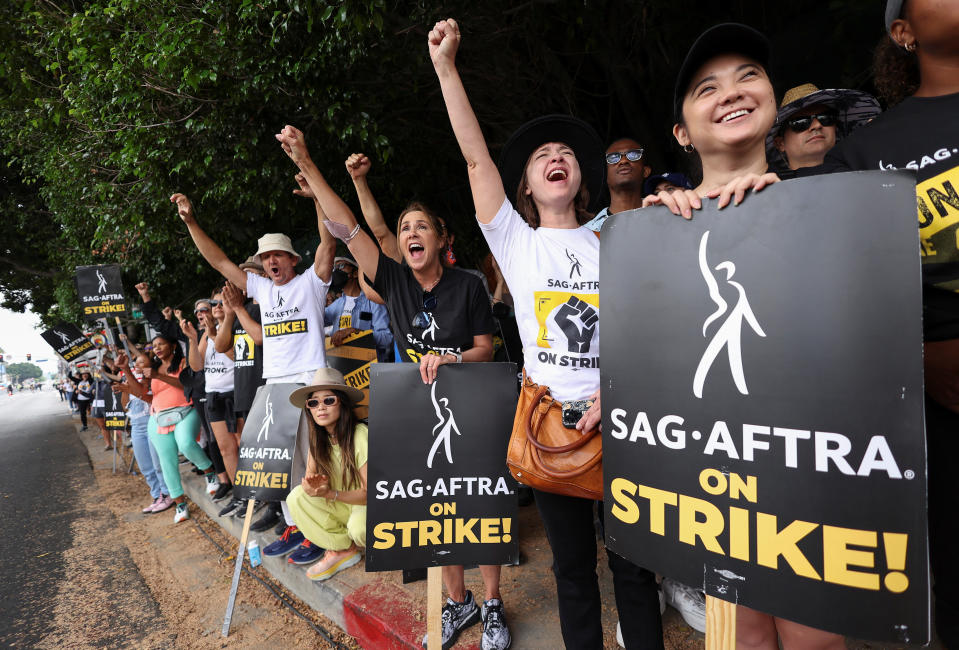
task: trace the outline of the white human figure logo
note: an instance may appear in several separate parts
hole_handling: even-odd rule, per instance
[[[105,293],[107,288],[106,283],[106,279],[97,268],[95,272],[98,279],[98,293]]]
[[[59,337],[61,341],[65,344],[69,342],[69,337],[66,333],[58,331],[55,330],[55,334]]]
[[[273,411],[272,402],[269,395],[267,395],[265,408],[265,412],[257,437],[257,442],[261,442],[261,436],[264,440],[268,440],[268,435],[270,427],[273,423]]]
[[[425,341],[426,336],[429,335],[435,343],[435,333],[439,329],[437,321],[430,312],[430,323],[428,328],[423,331],[423,337]]]
[[[702,398],[703,385],[707,374],[723,347],[726,347],[731,372],[735,385],[741,394],[747,395],[748,391],[745,380],[741,354],[741,340],[744,320],[755,333],[762,337],[766,336],[750,307],[744,289],[740,283],[732,281],[736,266],[729,260],[715,266],[716,271],[722,270],[726,272],[726,282],[738,292],[738,301],[728,312],[725,320],[716,331],[708,345],[699,363],[694,376],[693,391],[696,398]],[[720,294],[718,284],[709,267],[706,257],[706,249],[709,231],[703,234],[699,249],[699,263],[701,271],[708,288],[710,298],[717,304],[717,310],[706,319],[702,329],[704,338],[710,324],[727,312],[727,304]]]
[[[445,446],[445,455],[449,464],[453,463],[450,444],[451,432],[462,435],[455,422],[452,411],[448,406],[448,398],[443,397],[437,400],[436,395],[437,384],[434,380],[431,390],[431,399],[434,407],[438,422],[433,428],[434,442],[428,454],[427,467],[431,469],[434,456],[439,450],[441,444]]]

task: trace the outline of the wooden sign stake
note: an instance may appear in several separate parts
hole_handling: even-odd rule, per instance
[[[238,586],[242,568],[244,556],[246,552],[246,546],[254,510],[255,500],[250,498],[247,502],[247,509],[238,549],[236,555],[234,572],[226,611],[222,629],[222,637],[228,637],[231,624]]]
[[[706,596],[706,650],[733,650],[736,645],[736,605],[711,596]]]
[[[442,566],[432,566],[427,569],[427,632],[428,650],[442,650],[442,627],[441,623],[442,605]]]

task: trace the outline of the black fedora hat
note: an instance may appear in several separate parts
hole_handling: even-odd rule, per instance
[[[511,136],[503,148],[500,156],[499,167],[506,194],[511,203],[515,202],[518,186],[530,156],[539,146],[551,142],[561,142],[573,149],[590,197],[589,211],[595,211],[602,189],[605,177],[604,149],[600,137],[590,125],[582,120],[568,115],[554,114],[536,118],[519,127]]]

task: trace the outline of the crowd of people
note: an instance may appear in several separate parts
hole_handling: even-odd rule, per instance
[[[576,427],[585,433],[600,426],[599,312],[586,313],[600,298],[600,239],[608,216],[658,204],[689,220],[707,199],[733,207],[764,188],[795,177],[857,169],[914,169],[920,184],[934,177],[955,179],[956,113],[959,103],[959,8],[930,0],[887,1],[886,34],[876,53],[875,85],[889,109],[861,90],[820,88],[802,79],[777,103],[768,68],[771,46],[764,35],[745,25],[726,23],[705,31],[689,48],[673,89],[673,136],[691,161],[687,172],[651,169],[648,150],[636,137],[615,137],[605,147],[592,126],[572,116],[543,115],[519,127],[494,162],[457,70],[456,57],[461,35],[454,19],[439,21],[428,34],[428,49],[457,142],[465,161],[477,222],[491,252],[474,270],[456,266],[450,215],[438,215],[421,202],[410,202],[391,230],[367,182],[372,160],[358,152],[345,161],[367,230],[312,160],[302,131],[287,125],[275,136],[295,167],[296,194],[313,202],[321,242],[310,267],[297,271],[301,257],[285,234],[265,233],[252,257],[236,265],[202,228],[186,195],[170,198],[201,255],[225,280],[195,304],[193,316],[158,308],[145,283],[136,285],[155,338],[106,358],[100,372],[71,375],[68,390],[86,429],[89,412],[111,445],[103,420],[104,397],[113,389],[127,398],[134,452],[153,499],[143,513],[157,513],[176,506],[174,522],[189,517],[177,463],[181,453],[204,476],[212,499],[226,502],[219,516],[246,516],[245,504],[232,496],[242,430],[256,391],[264,383],[301,383],[289,400],[309,416],[309,448],[304,477],[283,502],[267,505],[251,528],[278,534],[263,553],[305,565],[311,579],[323,580],[359,562],[365,549],[368,431],[353,409],[363,395],[327,365],[323,332],[337,346],[358,332],[372,331],[378,362],[417,363],[423,383],[433,383],[442,365],[508,359],[521,364],[524,382],[546,386],[556,400],[590,400]],[[959,255],[955,242],[932,236],[923,237],[927,433],[929,450],[929,525],[938,633],[944,645],[959,647],[959,575],[949,541],[955,539],[957,494],[948,481],[956,454],[959,299],[955,293]],[[551,548],[562,635],[567,648],[603,648],[600,594],[596,571],[595,501],[533,489],[533,496]],[[662,648],[662,601],[669,600],[700,632],[706,627],[703,591],[660,577],[607,549],[614,587],[620,641],[626,648]],[[484,591],[481,602],[465,587],[463,566],[443,567],[442,648],[452,647],[463,630],[481,621],[483,650],[504,649],[511,646],[498,565],[480,566]],[[737,645],[756,649],[843,647],[843,637],[741,606],[737,608]],[[584,326],[573,331],[536,313],[535,299],[554,279],[575,273],[590,295],[579,292]],[[570,342],[569,353],[583,362],[563,368],[538,354],[541,338]]]

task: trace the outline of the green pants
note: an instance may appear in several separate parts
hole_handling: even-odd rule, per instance
[[[184,495],[180,477],[178,453],[181,453],[201,470],[207,470],[212,466],[212,462],[195,440],[200,426],[200,418],[194,408],[186,417],[177,424],[173,432],[164,434],[158,433],[158,426],[154,415],[150,416],[148,426],[149,439],[156,449],[160,462],[164,479],[169,490],[169,496],[174,499]]]

